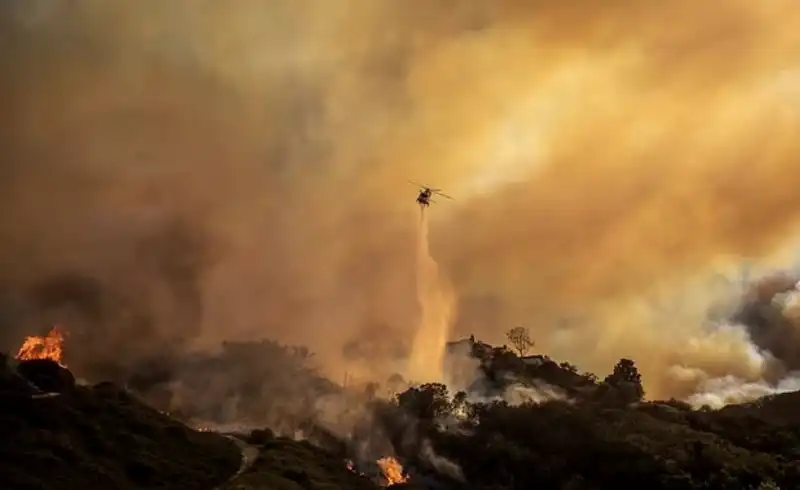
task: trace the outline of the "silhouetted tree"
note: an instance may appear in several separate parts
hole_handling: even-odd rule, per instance
[[[455,394],[452,401],[451,408],[455,412],[464,412],[467,407],[467,395],[465,391],[460,391]]]
[[[578,374],[578,368],[574,365],[570,363],[565,361],[560,363],[559,366],[563,369],[570,372]]]
[[[615,366],[612,373],[606,377],[605,381],[610,384],[622,381],[641,384],[641,376],[633,360],[622,358]]]
[[[513,328],[506,332],[506,336],[511,344],[521,357],[525,355],[536,343],[531,339],[528,329],[521,326]]]
[[[623,358],[616,364],[612,373],[605,378],[604,383],[613,388],[617,389],[623,396],[624,402],[630,402],[641,401],[644,397],[644,391],[640,374],[633,360]]]
[[[398,404],[400,407],[420,418],[430,420],[445,414],[451,409],[447,388],[444,384],[438,383],[429,383],[416,387],[412,387],[397,396]]]

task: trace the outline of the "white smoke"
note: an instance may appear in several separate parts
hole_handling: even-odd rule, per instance
[[[697,389],[684,400],[695,408],[707,407],[718,409],[731,404],[746,403],[765,396],[800,390],[800,372],[782,373],[781,363],[768,352],[758,348],[750,339],[745,326],[724,324],[715,330],[720,337],[709,336],[707,340],[713,342],[723,338],[741,339],[735,344],[745,346],[747,356],[740,372],[748,373],[749,377],[733,374],[711,375],[710,370],[682,365],[671,366],[668,375],[677,381],[694,383]],[[724,355],[727,346],[721,342],[719,346],[720,353]],[[688,348],[692,347],[691,342]]]
[[[475,404],[482,403],[503,402],[513,406],[534,403],[541,403],[557,400],[564,401],[568,398],[562,390],[540,380],[521,380],[506,372],[503,381],[506,386],[499,394],[493,388],[494,383],[486,379],[485,375],[481,368],[481,361],[472,356],[472,346],[471,341],[463,341],[452,344],[445,359],[444,380],[452,393],[463,391],[467,396],[466,401]]]
[[[430,441],[426,439],[422,443],[421,452],[420,456],[429,463],[441,473],[461,481],[464,481],[464,476],[463,471],[459,465],[452,461],[440,455],[435,452]]]
[[[775,385],[770,384],[763,380],[750,382],[731,376],[710,379],[701,384],[699,392],[687,398],[687,402],[695,408],[707,406],[713,409],[718,409],[727,405],[748,402],[765,396],[796,391],[800,390],[800,373],[795,373],[781,380]]]
[[[510,383],[501,393],[495,394],[487,394],[488,390],[476,390],[475,387],[482,384],[483,379],[479,379],[473,385],[473,389],[467,392],[467,401],[474,404],[483,403],[503,402],[511,406],[517,406],[525,404],[535,404],[544,403],[550,401],[568,401],[568,397],[561,389],[538,380],[531,380],[523,382],[510,378],[506,381]]]

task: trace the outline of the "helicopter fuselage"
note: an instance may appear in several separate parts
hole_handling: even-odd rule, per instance
[[[429,206],[432,193],[433,192],[429,189],[423,189],[419,194],[416,200],[421,206]]]

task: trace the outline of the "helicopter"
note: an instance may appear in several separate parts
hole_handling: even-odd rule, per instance
[[[437,189],[428,187],[412,181],[408,182],[421,188],[417,197],[416,202],[423,208],[428,206],[432,203],[437,202],[432,199],[433,194],[439,195],[448,199],[453,199],[453,198],[441,192],[441,189]]]

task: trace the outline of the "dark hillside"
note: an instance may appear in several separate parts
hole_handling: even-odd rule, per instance
[[[144,405],[113,385],[103,384],[91,387],[76,386],[58,396],[43,396],[10,369],[4,366],[0,371],[0,391],[3,401],[0,405],[0,459],[2,463],[3,487],[16,490],[103,489],[163,488],[178,489],[210,489],[222,483],[238,469],[241,457],[239,449],[229,440],[216,434],[198,432]],[[72,377],[53,362],[48,368],[53,372],[63,371],[66,378]],[[26,371],[24,362],[21,371]]]
[[[375,490],[380,487],[369,479],[348,470],[342,458],[304,441],[298,442],[285,438],[269,438],[269,440],[258,441],[260,456],[253,466],[224,490],[258,490],[262,489],[279,490],[315,489],[338,490]]]
[[[292,407],[288,414],[273,419],[287,434],[305,433],[308,442],[273,436],[271,430],[256,431],[248,441],[261,450],[253,465],[225,489],[374,489],[379,478],[378,458],[395,456],[410,480],[395,487],[435,490],[512,489],[600,490],[622,488],[646,488],[656,490],[767,490],[800,488],[800,422],[797,393],[776,395],[718,410],[695,410],[681,401],[645,401],[641,377],[633,360],[622,358],[604,380],[542,355],[520,357],[507,349],[475,343],[473,354],[478,375],[469,392],[452,393],[442,383],[413,386],[387,401],[349,387],[337,394],[311,374],[295,375],[297,390],[281,382],[281,362],[255,374],[244,369],[243,345],[214,360],[199,361],[203,373],[225,375],[230,396],[238,397],[250,420],[270,407]],[[0,413],[0,424],[6,436],[0,446],[4,473],[14,489],[170,488],[210,490],[233,474],[241,461],[238,449],[229,441],[212,433],[197,432],[151,408],[109,383],[84,388],[56,364],[24,363],[18,371],[61,392],[61,396],[44,398],[24,379],[8,370],[0,372],[0,391],[6,401]],[[314,397],[322,392],[362,415],[335,431],[314,417]],[[219,414],[226,397],[205,397],[195,413]],[[282,349],[289,353],[297,351],[265,343],[247,347],[258,354],[267,348],[277,360]],[[525,401],[502,396],[513,390],[542,395]],[[354,461],[355,472],[347,470],[347,460]]]

